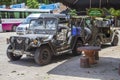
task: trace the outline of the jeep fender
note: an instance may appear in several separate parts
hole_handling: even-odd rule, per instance
[[[97,35],[95,38],[95,40],[100,39],[101,42],[103,40],[103,36],[105,35]]]
[[[118,30],[114,30],[113,33],[111,40],[111,42],[112,42],[115,36],[116,34],[117,36],[120,35],[120,31]]]
[[[40,48],[42,46],[48,46],[52,52],[52,55],[56,53],[52,45],[50,44],[52,43],[47,42],[42,44],[38,47]]]

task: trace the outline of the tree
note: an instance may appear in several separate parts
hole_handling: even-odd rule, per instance
[[[49,0],[44,0],[45,5],[46,4],[49,4]]]
[[[49,4],[53,2],[50,0],[37,0],[41,3],[48,4]]]
[[[119,26],[117,24],[117,21],[120,16],[120,10],[115,10],[114,8],[110,8],[109,11],[110,12],[113,17],[114,15],[115,22],[115,26]]]
[[[115,10],[114,8],[110,8],[109,11],[111,14],[112,15],[118,17],[120,16],[120,10]]]
[[[37,0],[27,0],[27,6],[30,8],[38,8],[39,4]]]
[[[11,5],[11,1],[13,0],[0,0],[0,5],[4,5],[8,6]]]
[[[69,15],[74,16],[78,15],[77,14],[77,11],[75,9],[71,9],[69,13]]]

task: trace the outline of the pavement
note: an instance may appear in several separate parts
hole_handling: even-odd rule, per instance
[[[52,61],[50,64],[43,66],[38,66],[34,61],[32,58],[28,58],[25,56],[23,56],[21,60],[10,62],[6,55],[6,50],[8,45],[6,43],[6,38],[8,38],[12,35],[16,35],[16,33],[12,32],[7,32],[5,33],[0,33],[0,80],[120,80],[120,75],[118,74],[118,70],[120,62],[120,46],[116,46],[104,45],[99,53],[100,58],[99,59],[98,64],[91,66],[91,68],[81,68],[80,65],[80,57],[82,56],[73,56],[70,54],[66,54],[59,56],[57,56],[53,57]]]

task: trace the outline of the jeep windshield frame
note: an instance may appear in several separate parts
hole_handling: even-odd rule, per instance
[[[49,34],[53,34],[54,33],[55,34],[57,30],[58,21],[57,18],[40,18],[38,19],[33,19],[30,21],[29,28],[30,33],[33,32],[31,33],[40,34],[47,34],[45,33]]]

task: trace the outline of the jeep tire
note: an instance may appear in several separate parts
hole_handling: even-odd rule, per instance
[[[94,42],[93,46],[96,46],[101,47],[101,41],[99,37],[97,37]]]
[[[51,61],[51,59],[52,57],[50,48],[46,46],[41,46],[41,47],[36,49],[34,57],[35,62],[39,65],[42,66],[50,63]]]
[[[111,43],[112,46],[117,46],[118,44],[119,39],[118,35],[115,35],[112,42]]]
[[[20,59],[22,56],[23,55],[16,55],[11,52],[8,51],[9,48],[9,50],[13,48],[12,47],[10,44],[7,49],[7,56],[11,61],[15,61]]]

